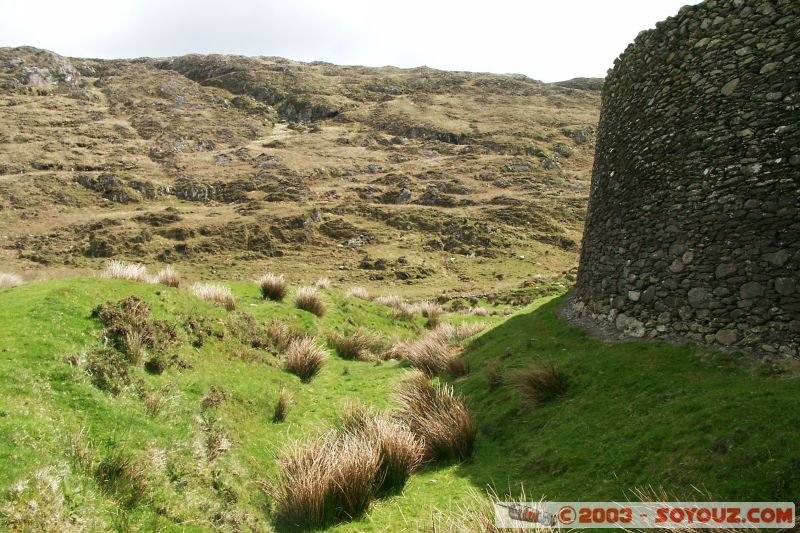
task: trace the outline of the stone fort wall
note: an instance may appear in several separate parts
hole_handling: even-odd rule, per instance
[[[622,333],[636,337],[678,336],[709,343],[792,356],[800,355],[800,58],[800,0],[708,0],[698,5],[683,7],[677,15],[640,34],[615,62],[605,81],[589,205],[573,308],[578,314],[613,324]]]

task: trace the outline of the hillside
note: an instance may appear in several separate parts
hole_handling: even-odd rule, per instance
[[[262,301],[255,284],[232,283],[239,310],[232,311],[198,300],[185,290],[121,280],[89,278],[32,283],[0,291],[0,393],[4,399],[0,424],[0,484],[7,489],[0,510],[0,521],[13,531],[128,530],[193,531],[292,530],[275,519],[274,488],[280,479],[276,462],[291,441],[305,442],[336,423],[354,402],[382,409],[397,409],[396,391],[409,372],[409,362],[347,360],[332,354],[317,377],[306,383],[280,368],[281,352],[270,342],[264,326],[276,320],[324,338],[330,331],[350,332],[359,327],[381,338],[415,338],[425,333],[421,317],[395,320],[386,306],[343,295],[335,288],[321,291],[328,312],[321,319],[293,307],[290,298],[281,303]],[[664,491],[677,500],[698,498],[697,489],[717,500],[800,501],[799,436],[796,424],[778,422],[797,409],[797,379],[790,370],[699,349],[640,342],[604,344],[563,323],[553,314],[560,300],[541,301],[504,321],[494,317],[445,315],[446,323],[482,323],[491,327],[465,343],[460,355],[469,372],[453,382],[473,414],[477,429],[473,456],[466,461],[440,460],[427,463],[410,477],[402,492],[377,499],[366,514],[335,526],[334,531],[419,531],[437,523],[437,531],[476,531],[485,487],[518,497],[521,488],[534,500],[544,497],[596,501],[634,498],[633,489]],[[113,307],[134,294],[177,333],[166,351],[165,369],[139,364],[113,374],[90,362],[116,360],[101,348],[110,338],[93,308],[109,301]],[[518,386],[520,374],[547,362],[555,365],[568,379],[565,393],[532,410]],[[274,404],[283,393],[289,400],[285,421],[273,421]]]
[[[192,56],[163,59],[109,60],[72,59],[34,48],[0,48],[0,262],[33,278],[87,272],[111,258],[175,265],[182,271],[241,280],[270,269],[291,273],[294,265],[302,265],[309,276],[326,275],[357,284],[396,285],[398,291],[417,295],[503,291],[563,274],[576,266],[599,106],[598,84],[588,80],[549,85],[523,77],[417,69],[345,67],[264,57]]]

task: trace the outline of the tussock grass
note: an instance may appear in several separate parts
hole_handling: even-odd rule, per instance
[[[354,435],[337,435],[331,432],[305,445],[294,443],[289,445],[279,461],[280,481],[272,491],[276,504],[275,515],[278,522],[306,528],[320,528],[329,524],[358,517],[367,511],[375,493],[374,483],[380,468],[380,454],[369,442]]]
[[[168,266],[159,271],[153,278],[154,283],[162,284],[170,287],[177,288],[180,286],[181,281],[179,277],[172,267]]]
[[[145,283],[150,281],[149,275],[146,267],[139,263],[128,263],[118,260],[112,260],[107,263],[103,277],[114,279],[121,279]]]
[[[236,306],[235,298],[232,292],[226,287],[219,285],[198,282],[192,285],[190,291],[197,297],[204,300],[216,302],[230,311],[234,310]]]
[[[346,291],[346,296],[363,300],[367,301],[371,301],[372,299],[368,291],[363,287],[358,286],[356,287],[352,287]]]
[[[329,346],[334,349],[339,356],[343,359],[369,361],[374,359],[373,351],[380,344],[378,340],[364,330],[358,330],[348,335],[343,335],[336,332],[331,332],[327,338]]]
[[[325,312],[325,306],[315,287],[301,287],[297,292],[295,299],[295,304],[297,308],[310,312],[318,317],[322,317]]]
[[[15,274],[9,273],[0,272],[0,289],[7,288],[15,287],[20,285],[24,283],[23,279],[19,276]]]
[[[422,462],[424,455],[424,447],[422,441],[410,431],[408,427],[396,418],[384,413],[379,413],[362,405],[353,405],[346,410],[339,423],[337,429],[340,433],[355,435],[369,441],[381,452],[381,465],[376,488],[378,494],[395,493],[402,489],[410,476]]]
[[[453,458],[463,461],[471,456],[474,444],[476,428],[469,411],[461,398],[455,395],[451,386],[444,384],[433,385],[423,372],[415,371],[404,381],[396,397],[401,405],[400,417],[410,430],[421,438],[425,446],[427,457],[431,459],[446,459]]]
[[[402,302],[399,305],[393,306],[390,315],[392,318],[402,320],[411,320],[416,316],[422,314],[419,305]]]
[[[568,383],[566,375],[551,363],[546,363],[536,367],[520,372],[517,377],[517,386],[528,402],[534,406],[538,406],[548,402],[565,393],[567,389]]]
[[[327,289],[331,288],[332,284],[331,280],[327,277],[321,277],[315,282],[314,286],[318,289]]]
[[[420,311],[423,317],[427,318],[426,328],[433,329],[437,327],[440,323],[440,318],[444,311],[440,305],[426,300],[420,303],[419,306]]]
[[[476,323],[471,323],[455,325],[447,323],[442,323],[430,333],[432,334],[441,337],[449,342],[459,342],[475,335],[481,332],[486,328],[486,324],[480,322]]]
[[[454,357],[454,350],[444,337],[434,334],[429,334],[409,343],[400,343],[398,351],[402,358],[410,362],[412,366],[422,371],[431,376],[438,374],[448,368],[450,359]]]
[[[396,295],[383,295],[385,296],[380,296],[373,299],[374,302],[391,308],[396,308],[406,303],[400,296]]]
[[[307,382],[311,380],[321,369],[328,357],[328,352],[318,344],[316,340],[312,337],[305,337],[290,342],[283,354],[285,367],[287,371],[300,377],[302,381]]]
[[[465,362],[459,358],[453,344],[470,336],[485,327],[481,324],[475,324],[456,326],[449,324],[440,324],[439,326],[420,338],[410,342],[401,341],[396,343],[383,355],[387,358],[395,358],[409,361],[412,366],[432,376],[442,373],[446,371],[453,377],[459,377],[468,373],[468,368]]]
[[[122,447],[113,446],[98,462],[94,470],[94,477],[103,490],[114,495],[125,507],[134,507],[145,497],[148,487],[147,483],[146,466],[143,462],[137,460]]]
[[[267,273],[256,280],[256,284],[259,286],[262,296],[265,300],[282,301],[286,294],[287,288],[285,279],[283,275],[276,275],[271,273]]]
[[[285,387],[281,382],[279,391],[279,395],[274,408],[272,420],[275,423],[280,423],[285,421],[287,415],[289,402],[285,388]]]
[[[281,351],[285,351],[292,341],[299,340],[309,335],[304,331],[276,320],[272,320],[266,327],[266,335],[277,349]]]
[[[477,306],[466,310],[463,314],[472,316],[476,316],[487,317],[491,315],[491,312],[487,309],[483,307]]]
[[[280,481],[272,490],[276,505],[276,517],[279,522],[307,528],[321,528],[336,522],[354,518],[366,513],[375,497],[400,490],[420,463],[423,452],[423,445],[405,426],[385,415],[377,414],[364,408],[355,408],[346,412],[338,427],[304,445],[290,444],[279,461]]]

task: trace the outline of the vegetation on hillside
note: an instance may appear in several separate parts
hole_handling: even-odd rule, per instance
[[[297,266],[308,280],[325,276],[335,283],[365,286],[420,297],[440,293],[476,295],[520,288],[521,284],[545,284],[576,266],[600,94],[596,86],[546,84],[523,77],[417,69],[347,67],[270,58],[191,56],[161,60],[95,60],[70,58],[24,46],[0,49],[0,234],[7,238],[0,247],[0,261],[7,270],[27,272],[33,277],[92,272],[111,258],[141,263],[155,273],[168,264],[187,274],[249,281],[269,271],[282,272],[292,284],[300,282]]]
[[[322,317],[295,307],[293,301],[264,300],[259,285],[251,282],[227,282],[238,304],[234,310],[196,297],[191,290],[126,280],[89,278],[30,283],[0,290],[0,393],[4,399],[0,419],[0,483],[5,488],[0,505],[2,527],[13,530],[288,530],[324,524],[336,531],[415,531],[436,524],[437,531],[482,529],[490,508],[486,488],[492,486],[500,498],[527,496],[587,501],[632,498],[636,488],[655,487],[679,498],[692,498],[696,486],[718,500],[800,500],[798,427],[781,421],[799,405],[797,370],[694,347],[638,342],[603,344],[554,316],[561,299],[542,301],[508,318],[448,312],[440,315],[440,325],[431,331],[420,313],[406,319],[392,318],[393,308],[328,289],[318,290],[327,307]],[[464,373],[455,378],[446,370],[418,372],[402,350],[435,335],[464,363]],[[325,360],[310,380],[286,371],[286,349],[306,338]],[[379,342],[354,341],[357,348],[336,344],[357,334]],[[350,357],[364,349],[370,357]]]

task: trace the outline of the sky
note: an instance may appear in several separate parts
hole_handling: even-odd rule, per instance
[[[324,61],[347,65],[416,67],[424,65],[440,69],[522,74],[551,83],[576,77],[604,77],[614,60],[640,31],[673,14],[692,0],[391,0],[69,0],[0,0],[0,46],[30,45],[73,57],[116,58],[159,57],[196,53],[216,53],[275,56],[304,61]]]

